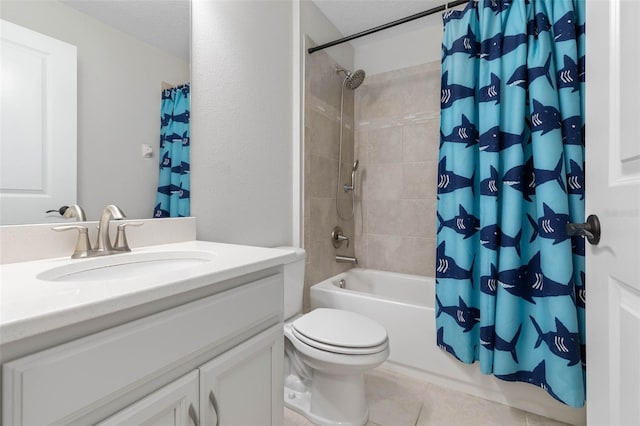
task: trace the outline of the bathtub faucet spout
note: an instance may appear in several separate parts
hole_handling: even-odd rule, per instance
[[[336,255],[335,260],[336,258],[336,262],[341,263],[352,263],[353,265],[357,265],[358,263],[358,261],[356,257],[346,256]]]

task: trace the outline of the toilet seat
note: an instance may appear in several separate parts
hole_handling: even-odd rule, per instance
[[[292,334],[303,343],[319,350],[347,355],[364,355],[382,352],[388,347],[388,340],[386,329],[372,319],[353,312],[335,309],[319,308],[303,316],[292,322],[291,327]]]

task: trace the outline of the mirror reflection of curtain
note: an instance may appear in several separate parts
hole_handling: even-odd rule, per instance
[[[162,91],[161,120],[159,163],[159,181],[153,217],[186,217],[190,215],[190,131],[189,127],[190,111],[190,83]]]

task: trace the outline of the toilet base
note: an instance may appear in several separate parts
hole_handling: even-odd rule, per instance
[[[297,412],[319,426],[364,426],[368,419],[368,410],[364,390],[364,374],[358,374],[343,376],[321,374],[315,373],[311,383],[311,389],[302,391],[293,389],[285,385],[284,392],[284,402],[285,406]]]

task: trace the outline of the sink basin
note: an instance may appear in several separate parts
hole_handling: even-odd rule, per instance
[[[160,274],[201,265],[214,259],[214,255],[208,252],[192,251],[165,251],[161,252],[151,252],[119,254],[83,260],[47,270],[39,274],[36,278],[46,281],[61,281],[65,282],[82,281],[97,281],[131,279],[151,274]]]

